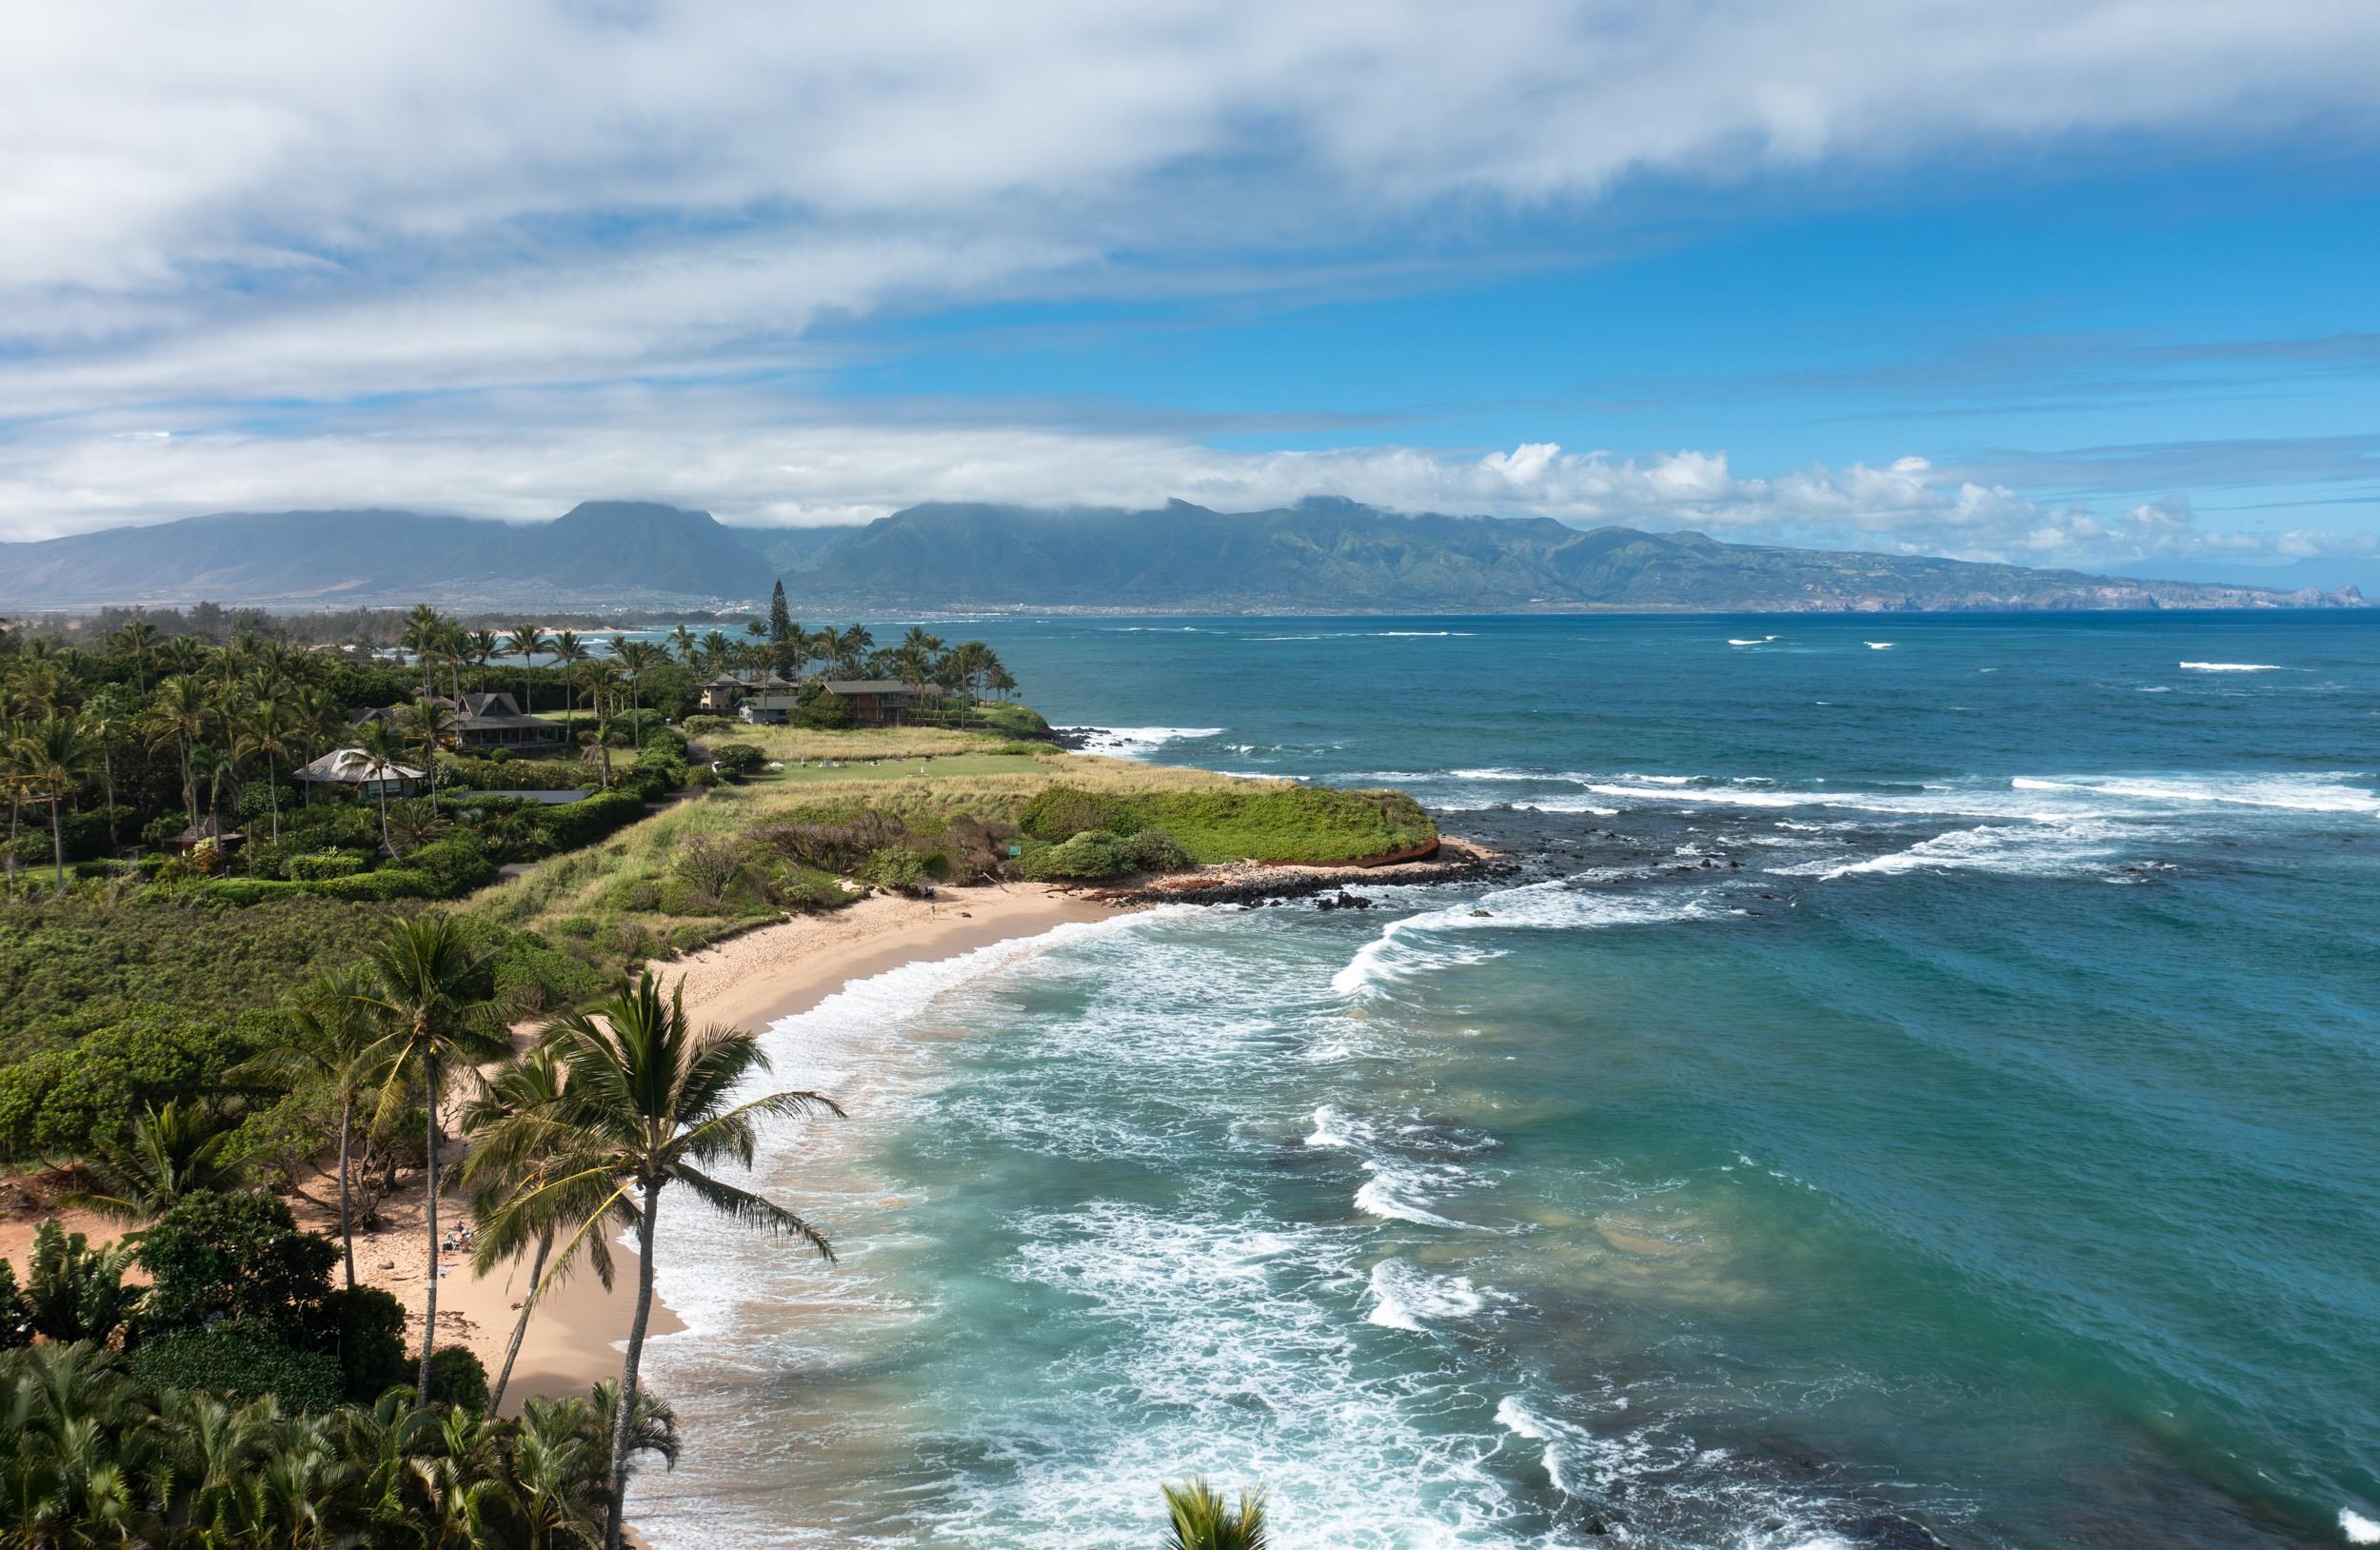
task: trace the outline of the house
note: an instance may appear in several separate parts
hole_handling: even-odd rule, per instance
[[[720,715],[733,713],[746,689],[745,682],[724,672],[700,686],[699,708],[702,713]]]
[[[562,730],[549,722],[522,713],[509,692],[466,693],[459,704],[444,696],[432,696],[426,702],[454,713],[448,745],[462,748],[518,747],[562,743]],[[350,714],[349,725],[360,727],[375,721],[398,718],[411,706],[367,707]]]
[[[799,685],[771,673],[750,681],[744,686],[745,691],[741,709],[742,718],[748,723],[783,725],[798,704]]]
[[[523,713],[507,691],[465,694],[455,729],[458,745],[467,748],[503,746],[511,747],[562,742],[562,731],[551,723]]]
[[[179,852],[188,856],[201,843],[212,841],[219,855],[228,855],[239,847],[244,839],[244,833],[224,828],[219,818],[201,818],[197,824],[187,826],[172,842]]]
[[[340,787],[369,799],[408,796],[423,778],[422,770],[397,764],[376,767],[370,756],[359,747],[332,751],[292,772],[292,779],[307,788],[308,801],[315,786]]]
[[[895,680],[829,680],[824,683],[825,689],[849,703],[856,725],[871,726],[896,725],[902,711],[922,701],[939,699],[943,691],[937,686],[929,684],[914,686]]]

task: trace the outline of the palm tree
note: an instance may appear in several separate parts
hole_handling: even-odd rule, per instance
[[[407,751],[405,733],[387,717],[379,717],[364,725],[359,735],[359,750],[366,756],[368,777],[377,785],[384,852],[390,852],[387,791],[390,777]]]
[[[386,1084],[388,1057],[382,1029],[364,1004],[370,988],[358,968],[351,965],[321,973],[285,1003],[296,1038],[268,1049],[227,1073],[231,1083],[265,1082],[292,1088],[313,1088],[328,1098],[338,1110],[339,1218],[347,1288],[356,1284],[350,1197],[353,1125],[358,1103]]]
[[[541,1232],[567,1230],[559,1263],[565,1266],[583,1243],[599,1240],[607,1223],[633,1225],[638,1241],[638,1293],[623,1367],[621,1406],[614,1430],[606,1550],[620,1550],[642,1353],[651,1312],[658,1208],[664,1187],[675,1182],[731,1221],[797,1236],[831,1262],[832,1247],[822,1233],[789,1210],[703,1171],[724,1160],[749,1166],[763,1117],[843,1112],[831,1100],[811,1091],[782,1091],[739,1103],[733,1097],[747,1078],[769,1069],[767,1058],[751,1033],[728,1026],[690,1024],[683,1005],[683,981],[666,995],[649,970],[636,984],[593,1010],[565,1015],[548,1025],[541,1041],[554,1048],[566,1071],[560,1102],[551,1116],[527,1116],[500,1126],[486,1141],[499,1159],[523,1156],[550,1143],[559,1151],[544,1181],[516,1194],[483,1222],[484,1252],[496,1260],[518,1254]]]
[[[1171,1530],[1165,1550],[1265,1550],[1270,1540],[1262,1494],[1241,1491],[1236,1504],[1230,1504],[1202,1478],[1194,1477],[1180,1486],[1162,1486]]]
[[[426,698],[417,702],[403,714],[403,731],[409,744],[420,750],[428,783],[428,796],[433,809],[436,804],[437,786],[436,768],[439,752],[455,735],[458,718],[453,706]]]
[[[113,751],[134,721],[135,709],[123,696],[120,686],[108,686],[92,695],[82,709],[83,730],[100,758],[110,851],[116,851],[119,844],[113,772]]]
[[[513,626],[508,633],[506,653],[522,657],[524,666],[524,693],[522,709],[525,714],[533,714],[533,680],[530,669],[534,657],[548,647],[548,638],[538,625],[531,623],[521,623]]]
[[[196,789],[191,771],[190,751],[212,725],[216,709],[203,684],[191,675],[178,674],[162,681],[145,714],[153,743],[172,743],[178,746],[189,825],[195,830],[198,823]]]
[[[160,633],[155,626],[143,619],[136,618],[123,626],[116,634],[121,648],[133,660],[138,691],[145,697],[148,691],[146,681],[150,655],[158,644]]]
[[[691,666],[696,664],[698,652],[696,638],[687,624],[682,621],[673,627],[669,637],[670,646],[674,650],[680,662]]]
[[[574,705],[571,687],[572,670],[576,664],[586,660],[589,652],[575,631],[565,629],[556,632],[552,639],[551,653],[563,667],[565,705],[565,740],[572,726],[571,715]]]
[[[89,765],[90,748],[77,720],[51,713],[15,739],[10,762],[15,774],[33,789],[46,791],[50,809],[56,895],[63,900],[68,890],[63,864],[62,810],[79,774]]]
[[[270,799],[272,842],[278,845],[277,765],[289,756],[296,734],[293,719],[276,699],[260,699],[236,724],[233,749],[236,758],[262,757],[268,765],[268,794]]]
[[[836,634],[834,653],[837,662],[850,670],[856,671],[861,661],[875,644],[872,634],[863,625],[854,623]]]
[[[478,1146],[466,1160],[460,1177],[473,1192],[475,1213],[483,1222],[497,1213],[506,1199],[544,1184],[565,1130],[548,1124],[561,1102],[565,1071],[552,1045],[539,1045],[498,1073],[463,1110],[460,1123],[466,1133],[478,1138],[518,1121],[526,1121],[513,1148]],[[488,1414],[497,1413],[545,1278],[545,1264],[553,1244],[554,1227],[550,1222],[537,1233],[521,1309],[490,1393]],[[590,1245],[590,1257],[606,1287],[611,1278],[607,1246],[598,1238]],[[474,1274],[486,1275],[499,1261],[490,1252],[491,1236],[475,1248]]]
[[[426,913],[397,923],[366,959],[356,1004],[381,1025],[381,1048],[389,1064],[380,1091],[382,1115],[392,1114],[404,1101],[409,1077],[418,1068],[426,1097],[424,1192],[428,1262],[425,1320],[417,1394],[418,1402],[427,1404],[436,1331],[438,1144],[443,1066],[459,1060],[469,1064],[502,1056],[508,1044],[482,982],[489,957],[454,916]]]
[[[483,627],[471,629],[465,638],[465,658],[480,672],[475,682],[481,689],[486,687],[486,673],[495,657],[503,648],[503,644],[496,632]]]
[[[421,698],[427,698],[434,692],[431,672],[432,661],[443,649],[446,621],[431,605],[418,604],[410,612],[398,643],[415,654],[422,670]]]
[[[98,1187],[60,1196],[60,1203],[132,1224],[154,1221],[187,1196],[204,1191],[225,1192],[239,1186],[244,1164],[222,1158],[232,1128],[220,1114],[176,1101],[132,1119],[129,1140],[83,1162]]]

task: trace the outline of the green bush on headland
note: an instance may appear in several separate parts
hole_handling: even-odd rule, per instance
[[[1050,785],[1024,804],[1019,822],[1027,836],[1061,847],[1081,835],[1107,833],[1126,840],[1146,830],[1162,830],[1189,860],[1204,864],[1238,860],[1322,864],[1360,860],[1414,849],[1437,838],[1436,824],[1420,805],[1403,792],[1281,785],[1140,792],[1101,792],[1062,784]],[[1048,875],[1094,876],[1113,873],[1073,872]],[[1081,859],[1095,860],[1087,846]]]

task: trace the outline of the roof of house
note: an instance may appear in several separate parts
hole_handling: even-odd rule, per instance
[[[512,727],[550,732],[559,739],[559,730],[541,719],[524,714],[508,694],[504,692],[466,693],[457,724],[458,729],[472,730]]]
[[[922,693],[927,695],[939,695],[942,691],[940,686],[930,684],[915,686],[897,680],[829,680],[824,686],[828,691],[846,697]]]
[[[292,778],[301,782],[360,785],[379,779],[419,780],[423,777],[423,771],[396,763],[376,770],[372,758],[362,749],[350,747],[332,751],[295,770]]]

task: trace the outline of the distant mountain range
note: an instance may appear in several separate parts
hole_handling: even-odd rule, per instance
[[[780,576],[802,612],[915,611],[972,608],[1131,611],[1418,612],[1577,610],[1805,611],[2355,606],[2357,592],[2116,577],[1959,561],[1726,544],[1696,533],[1648,533],[1618,527],[1583,530],[1550,520],[1397,514],[1332,499],[1273,510],[1226,514],[1178,502],[1154,511],[1055,510],[965,504],[918,506],[862,527],[773,530],[730,529],[705,513],[640,503],[585,502],[553,522],[530,527],[383,509],[233,513],[0,546],[0,606],[18,609],[201,601],[289,607],[435,602],[448,609],[656,607],[757,602]]]

